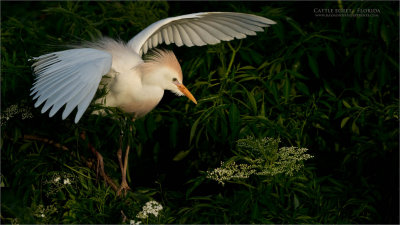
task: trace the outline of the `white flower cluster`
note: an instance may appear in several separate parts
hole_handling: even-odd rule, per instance
[[[72,174],[67,173],[63,172],[57,172],[53,174],[52,174],[50,178],[50,179],[44,181],[44,184],[48,184],[49,185],[49,189],[47,193],[45,194],[48,196],[55,194],[59,191],[67,186],[75,184],[75,176]]]
[[[238,151],[242,156],[242,160],[247,163],[237,164],[234,162],[229,163],[229,164],[221,162],[221,167],[215,169],[211,171],[208,171],[206,177],[210,179],[214,180],[223,185],[228,181],[235,179],[245,179],[254,174],[261,176],[274,176],[278,174],[284,174],[288,176],[293,176],[294,172],[298,171],[304,166],[302,162],[313,157],[309,154],[306,154],[307,148],[287,147],[278,147],[280,140],[271,138],[256,139],[252,137],[238,140]]]
[[[19,225],[19,219],[17,218],[12,218],[11,221],[11,225]]]
[[[14,117],[16,115],[21,114],[21,118],[22,120],[26,119],[33,118],[33,114],[31,112],[31,108],[26,106],[21,107],[16,104],[14,104],[9,107],[2,112],[0,118],[2,126],[3,125],[5,125],[7,121]]]
[[[67,179],[64,179],[63,184],[67,185],[71,184],[71,182],[69,178],[65,178]]]
[[[57,212],[57,208],[53,205],[48,205],[50,206],[45,207],[41,204],[35,208],[35,209],[33,213],[34,216],[41,218],[45,218],[47,213],[47,215],[50,215],[54,213]]]
[[[141,219],[145,219],[149,217],[150,214],[152,214],[156,217],[157,217],[159,213],[163,208],[161,204],[156,201],[152,200],[152,201],[147,202],[143,207],[141,212],[138,213],[136,217]]]
[[[287,147],[281,147],[277,153],[278,158],[276,162],[275,162],[270,166],[265,168],[258,173],[258,175],[268,175],[273,176],[282,173],[284,173],[289,176],[293,176],[295,172],[299,171],[305,165],[301,162],[314,157],[309,154],[306,154],[307,148]]]
[[[256,172],[256,171],[252,165],[244,164],[237,164],[234,162],[228,164],[224,166],[224,162],[221,162],[221,167],[217,168],[212,171],[207,172],[207,178],[214,180],[223,185],[224,185],[226,180],[227,181],[234,179],[245,179]]]

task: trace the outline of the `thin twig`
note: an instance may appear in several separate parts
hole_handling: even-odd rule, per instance
[[[69,151],[68,147],[65,146],[52,140],[45,138],[40,137],[33,135],[24,135],[23,138],[25,140],[31,140],[43,142],[54,146],[55,147],[61,149],[65,151]]]
[[[44,143],[49,144],[57,148],[65,151],[69,151],[69,148],[53,140],[47,138],[39,137],[40,136],[25,134],[22,139],[26,140],[39,141]],[[120,189],[114,182],[105,172],[103,169],[100,172],[100,174],[106,182],[113,190],[117,192]],[[95,169],[93,163],[86,159],[82,156],[80,156],[80,159],[85,163],[87,167],[91,169]],[[91,144],[89,142],[88,147],[94,154],[95,154],[97,158],[102,158],[101,156]],[[79,136],[84,140],[86,140],[86,136],[84,132]],[[9,139],[12,140],[14,139],[6,135],[3,136]],[[71,152],[72,155],[75,156],[74,152]]]

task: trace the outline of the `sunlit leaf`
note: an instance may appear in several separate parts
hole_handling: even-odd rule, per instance
[[[351,126],[353,132],[357,134],[360,134],[359,127],[357,125],[355,119],[352,124],[352,128]]]
[[[336,97],[336,95],[332,90],[329,84],[327,83],[329,82],[324,81],[324,89],[327,90],[325,91],[331,95],[331,96]]]
[[[345,126],[347,122],[350,118],[351,117],[346,117],[342,119],[340,126],[342,128]]]
[[[173,157],[173,161],[179,161],[185,158],[191,151],[192,150],[188,150],[184,151],[181,151]]]
[[[343,99],[342,101],[343,105],[347,108],[351,108],[351,106],[347,101]]]

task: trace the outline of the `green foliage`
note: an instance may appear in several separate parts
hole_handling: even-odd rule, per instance
[[[1,56],[1,181],[2,201],[1,220],[7,223],[127,223],[131,221],[148,223],[398,223],[398,179],[399,69],[398,2],[228,2],[137,2],[2,2]],[[61,112],[50,118],[35,107],[29,93],[33,80],[28,59],[53,51],[62,50],[68,45],[97,38],[101,34],[126,41],[149,24],[163,18],[198,11],[236,11],[258,14],[278,22],[256,36],[217,45],[191,48],[171,46],[181,63],[186,85],[199,102],[194,106],[189,100],[166,93],[161,103],[147,116],[132,122],[131,117],[115,108],[106,109],[93,103],[78,124],[73,123],[73,116],[61,121]],[[279,162],[277,146],[259,149],[276,149],[274,154],[246,149],[243,144],[246,137],[254,137],[250,144],[267,136],[280,141],[282,146],[293,146],[291,150],[308,149],[313,158],[304,162],[305,167],[289,176],[283,173],[232,180],[223,186],[206,178],[206,171],[211,171],[219,166],[221,161],[248,164],[246,160],[260,158],[266,163]],[[120,198],[87,164],[92,164],[92,154],[87,147],[89,142],[103,155],[106,171],[116,184],[121,177],[116,155],[123,132],[122,150],[131,145],[128,172],[128,182],[133,191]],[[315,17],[314,8],[379,9],[378,16],[332,17]],[[147,204],[155,199],[163,208],[143,219],[137,217]],[[106,113],[101,116],[90,114],[96,109],[104,109]],[[82,132],[86,132],[86,140],[79,138]],[[267,146],[273,142],[259,142]]]

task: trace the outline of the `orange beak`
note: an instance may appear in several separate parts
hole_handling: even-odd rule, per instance
[[[180,91],[188,98],[196,104],[197,104],[197,102],[193,95],[191,93],[183,84],[177,83],[176,84],[177,86]]]

